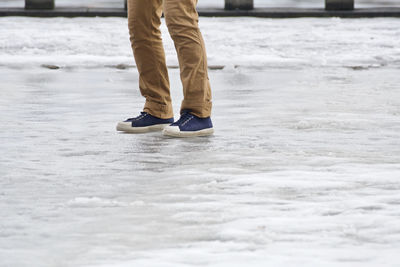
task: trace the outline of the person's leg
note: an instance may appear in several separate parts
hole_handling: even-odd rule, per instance
[[[162,0],[128,0],[128,23],[131,43],[135,59],[139,74],[139,85],[141,93],[146,99],[146,102],[143,111],[159,118],[165,119],[173,117],[173,112],[171,102],[169,81],[167,67],[165,61],[165,55],[162,42],[160,29],[162,10]]]
[[[203,38],[198,26],[198,14],[196,10],[197,0],[164,0],[164,12],[169,32],[174,42],[178,57],[184,94],[184,99],[181,106],[181,113],[187,109],[194,115],[201,118],[205,118],[210,117],[212,105],[211,98],[211,91],[207,69],[207,57]]]
[[[196,9],[197,0],[164,0],[164,12],[168,29],[175,45],[178,56],[184,93],[184,99],[181,106],[181,116],[179,120],[164,128],[163,134],[169,136],[182,137],[205,136],[210,135],[214,132],[212,122],[210,117],[212,105],[211,98],[211,90],[208,77],[206,52],[204,42],[198,26],[198,15]]]

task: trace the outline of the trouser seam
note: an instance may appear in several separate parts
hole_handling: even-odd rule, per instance
[[[152,53],[152,57],[153,59],[156,63],[156,66],[158,70],[159,68],[158,61],[156,59],[154,51],[153,41],[153,39],[150,43]],[[150,5],[152,6],[151,19],[151,27],[153,27],[154,23],[154,17],[155,11],[154,4]],[[158,79],[158,85],[159,89],[161,86],[161,82],[159,77]]]

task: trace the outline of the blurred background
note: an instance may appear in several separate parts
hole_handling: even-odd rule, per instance
[[[291,7],[314,8],[324,8],[324,0],[254,0],[255,8],[276,7]],[[56,0],[56,7],[107,7],[112,8],[123,7],[123,0]],[[376,7],[386,7],[391,6],[396,7],[400,7],[400,0],[355,0],[355,8]],[[198,7],[223,8],[224,4],[224,0],[199,0]],[[0,3],[0,7],[24,7],[24,0],[2,0]]]

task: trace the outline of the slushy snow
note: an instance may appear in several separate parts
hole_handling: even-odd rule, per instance
[[[130,50],[126,18],[58,18],[48,19],[7,17],[0,21],[0,267],[52,267],[213,266],[290,267],[307,266],[358,267],[399,267],[400,226],[400,20],[392,18],[368,19],[309,19],[201,18],[200,23],[207,46],[214,100],[213,119],[216,131],[212,138],[172,139],[156,133],[138,135],[120,134],[115,131],[116,122],[138,114],[144,104],[138,89],[138,76]],[[163,25],[163,31],[176,118],[182,96],[178,65],[173,45]]]

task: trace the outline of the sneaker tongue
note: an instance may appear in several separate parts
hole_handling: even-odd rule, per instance
[[[135,120],[144,115],[148,113],[146,112],[140,112],[141,114],[139,116],[131,118],[129,118],[124,122],[127,122]]]
[[[174,122],[172,125],[174,126],[178,126],[191,116],[193,116],[187,111],[183,112],[182,112],[181,116],[178,121]]]
[[[187,109],[181,111],[181,116],[185,114],[191,113],[190,112],[190,110],[185,110]]]

